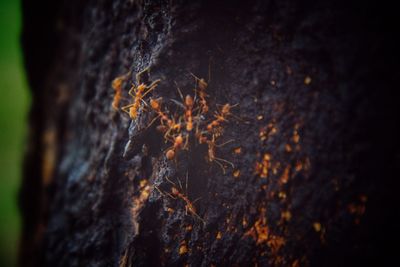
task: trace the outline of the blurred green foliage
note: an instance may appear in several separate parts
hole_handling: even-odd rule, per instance
[[[21,11],[20,2],[16,0],[0,0],[0,266],[14,266],[16,261],[21,224],[17,202],[17,196],[21,180],[23,155],[24,151],[27,120],[27,114],[29,99],[26,80],[23,65],[20,41],[21,23]]]

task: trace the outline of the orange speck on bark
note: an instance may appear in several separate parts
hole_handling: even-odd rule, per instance
[[[322,228],[321,224],[318,222],[314,222],[313,225],[313,227],[316,232],[320,232]]]
[[[304,80],[304,84],[307,85],[311,84],[312,80],[313,79],[309,76],[306,76]]]

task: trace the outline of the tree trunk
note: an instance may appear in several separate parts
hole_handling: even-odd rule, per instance
[[[23,48],[33,99],[30,121],[31,128],[20,200],[24,225],[20,258],[20,266],[272,266],[363,266],[389,260],[385,245],[393,235],[394,174],[398,173],[399,160],[394,101],[388,90],[392,88],[396,71],[388,40],[391,35],[389,25],[381,19],[390,16],[388,10],[334,1],[330,3],[287,1],[103,1],[24,1]],[[160,132],[160,125],[166,124],[150,106],[150,99],[158,99],[169,118],[181,118],[182,129]],[[157,86],[140,101],[127,95],[132,83],[148,85],[158,79]],[[188,104],[179,96],[178,86],[184,95],[195,95],[193,111],[194,129],[188,130]],[[111,81],[121,76],[122,96],[118,111],[111,106],[115,96]],[[137,115],[125,113],[120,108],[137,100]],[[223,113],[221,105],[232,105],[230,113],[219,121],[213,112]],[[207,93],[208,114],[201,107],[201,91]],[[188,139],[187,144],[177,145],[179,134]],[[200,88],[202,84],[192,74],[208,82],[205,91]],[[204,134],[205,141],[202,145],[195,132]],[[175,157],[167,160],[168,150],[173,150]],[[216,125],[211,131],[207,127],[213,120]]]

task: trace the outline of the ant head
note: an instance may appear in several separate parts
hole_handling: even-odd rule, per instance
[[[178,144],[182,144],[183,142],[183,138],[181,134],[180,134],[175,138],[175,142]]]
[[[270,161],[271,158],[270,154],[264,154],[263,159],[265,161]]]
[[[193,129],[193,123],[190,121],[188,121],[186,126],[186,130],[188,131],[192,131]]]
[[[221,112],[224,114],[226,114],[230,112],[230,109],[231,107],[229,103],[225,104],[222,108]]]
[[[202,78],[198,80],[198,85],[200,89],[201,90],[205,90],[208,84],[207,83],[203,78]]]
[[[215,130],[218,130],[213,128],[215,128],[219,126],[220,122],[216,120],[213,121],[207,125],[207,131],[210,132],[214,130],[215,133]]]
[[[193,96],[187,95],[186,94],[185,101],[185,105],[191,107],[193,106],[194,102],[193,98],[191,97]]]
[[[166,157],[168,160],[172,160],[175,156],[175,154],[174,150],[171,149],[166,152]]]
[[[171,193],[174,195],[178,195],[179,193],[179,191],[174,187],[171,188]]]
[[[112,85],[113,89],[118,90],[120,90],[122,86],[122,82],[123,82],[122,78],[118,77],[116,78],[112,81]]]
[[[137,86],[137,91],[140,92],[142,92],[148,87],[144,84],[142,83]]]
[[[150,99],[150,104],[153,110],[158,110],[162,107],[161,106],[159,99]]]

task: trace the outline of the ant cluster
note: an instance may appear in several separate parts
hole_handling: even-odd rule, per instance
[[[149,103],[144,100],[145,96],[156,88],[161,80],[157,80],[148,85],[140,81],[140,76],[149,69],[146,69],[136,75],[136,87],[133,83],[128,93],[132,98],[132,102],[120,109],[129,115],[132,120],[136,119],[143,103],[150,110],[156,114],[155,118],[150,122],[147,128],[157,121],[160,123],[155,128],[163,134],[164,141],[172,145],[165,150],[165,155],[168,160],[176,159],[179,152],[185,150],[189,151],[191,143],[203,144],[207,145],[208,150],[206,158],[209,163],[214,162],[220,166],[224,174],[226,163],[234,168],[233,163],[216,156],[216,148],[233,141],[233,139],[221,144],[217,144],[217,140],[223,135],[224,127],[230,116],[235,116],[231,113],[231,109],[236,106],[228,103],[221,105],[217,105],[214,112],[211,111],[208,101],[209,95],[205,92],[209,84],[203,79],[191,74],[195,79],[194,96],[188,94],[184,97],[179,88],[177,88],[181,101],[170,99],[177,106],[174,113],[170,112],[163,101],[162,97],[149,99]],[[112,106],[117,110],[122,96],[122,83],[127,80],[131,73],[115,78],[112,84],[115,91],[114,99]]]
[[[136,79],[137,87],[133,83],[128,93],[132,98],[132,103],[122,107],[121,110],[127,113],[132,120],[136,119],[138,115],[139,109],[141,107],[141,103],[144,103],[147,107],[148,105],[143,99],[147,94],[154,90],[160,81],[159,79],[153,82],[148,86],[143,82],[142,83],[140,78],[143,73],[148,71],[148,68],[136,74]],[[131,77],[131,72],[120,76],[114,79],[112,83],[112,86],[115,92],[113,101],[112,106],[115,110],[119,110],[119,104],[122,98],[123,83]]]
[[[233,140],[218,144],[217,141],[224,135],[224,128],[230,117],[236,117],[231,113],[231,109],[236,106],[228,103],[221,105],[216,105],[214,111],[209,105],[209,96],[206,92],[208,84],[203,78],[199,78],[192,74],[195,80],[194,95],[187,94],[184,98],[178,86],[177,89],[181,100],[170,99],[171,103],[166,103],[162,97],[154,98],[150,98],[146,101],[144,98],[158,86],[160,79],[148,84],[141,81],[141,75],[149,70],[146,69],[136,75],[136,86],[133,82],[128,94],[132,98],[129,104],[119,108],[121,100],[123,100],[123,85],[131,76],[131,71],[114,79],[112,85],[115,92],[112,107],[116,110],[121,110],[129,115],[130,119],[136,120],[142,111],[151,112],[154,116],[147,126],[146,130],[156,122],[159,122],[155,129],[162,133],[164,141],[171,145],[163,151],[167,160],[173,160],[177,161],[179,152],[186,150],[189,151],[192,145],[203,145],[207,147],[206,161],[210,164],[214,162],[220,167],[225,175],[227,164],[234,168],[233,163],[216,156],[216,149],[224,145],[233,141]],[[166,180],[172,184],[170,192],[161,190],[158,186],[153,185],[162,195],[167,196],[173,199],[179,199],[184,202],[186,211],[204,223],[205,222],[198,214],[194,205],[196,200],[192,202],[187,195],[183,193],[183,188],[178,178],[181,190],[178,189],[177,185],[166,177]],[[188,182],[188,172],[186,175],[186,193]]]

